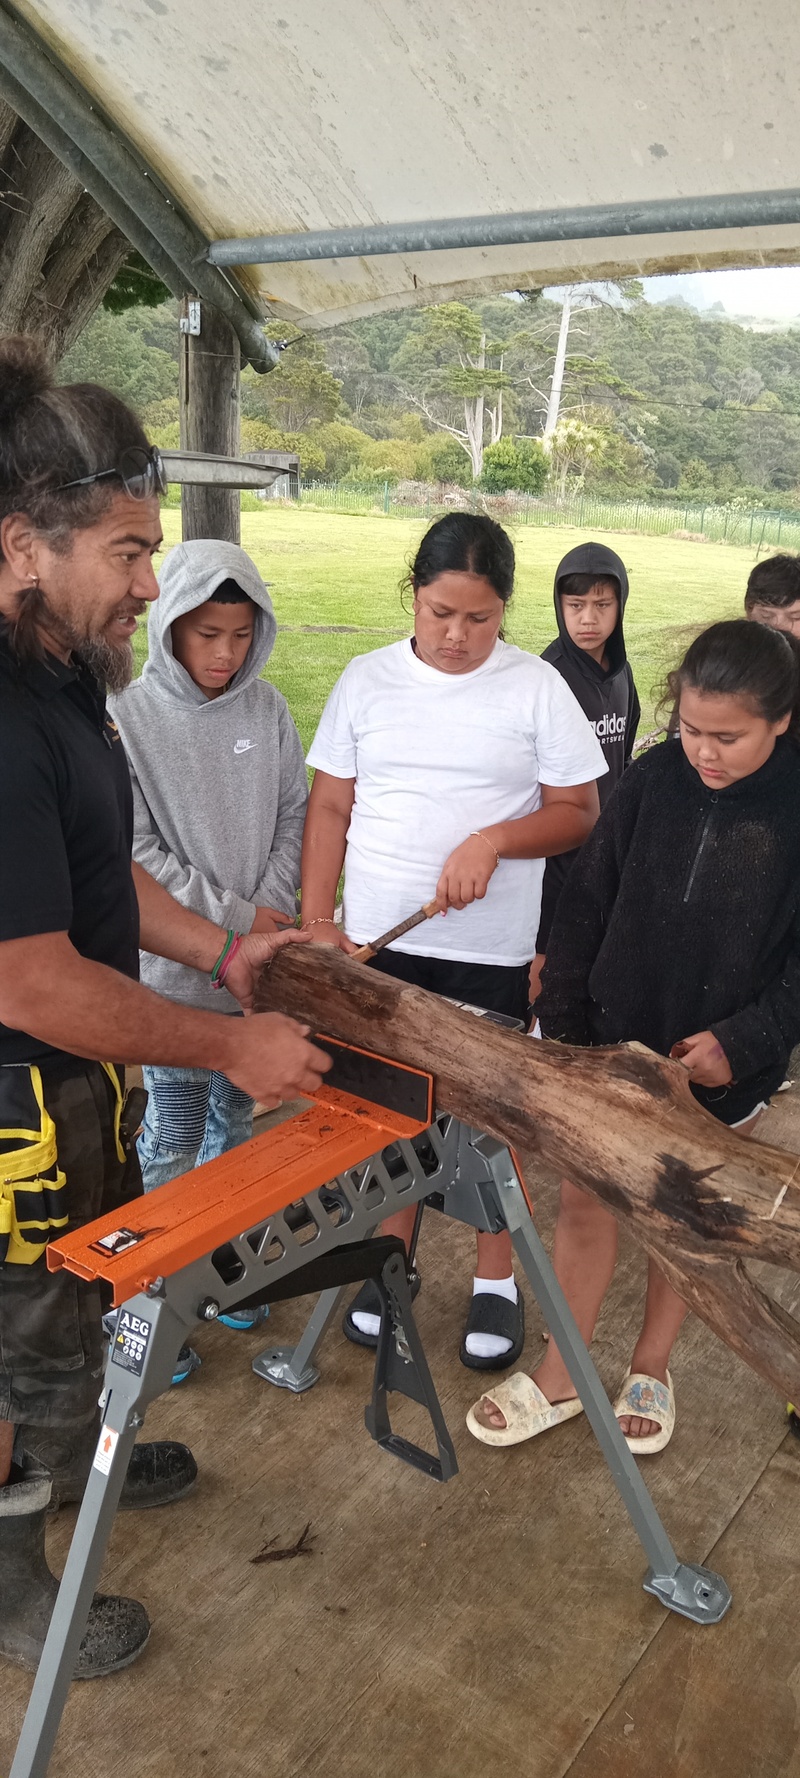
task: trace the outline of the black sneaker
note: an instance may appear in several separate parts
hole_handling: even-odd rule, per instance
[[[75,1431],[26,1426],[19,1429],[21,1443],[28,1459],[38,1464],[51,1483],[50,1511],[82,1499],[95,1454],[100,1428],[99,1418],[89,1426]],[[173,1441],[138,1442],[133,1448],[119,1502],[121,1509],[134,1510],[166,1505],[180,1499],[191,1490],[197,1480],[197,1465],[191,1452],[184,1444]]]
[[[134,1445],[119,1503],[121,1510],[137,1510],[166,1505],[181,1499],[194,1487],[198,1474],[196,1461],[187,1446],[174,1441],[155,1441]]]

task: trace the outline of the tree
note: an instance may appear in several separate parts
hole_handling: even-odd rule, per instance
[[[680,480],[680,488],[682,492],[702,492],[708,489],[713,483],[713,476],[708,466],[702,459],[694,458],[684,465]]]
[[[504,342],[489,341],[480,317],[463,303],[448,303],[421,311],[416,328],[408,334],[392,366],[401,394],[423,413],[431,426],[455,438],[469,457],[474,478],[479,480],[482,470],[485,435],[488,426],[491,444],[501,436],[503,423],[502,399],[510,380],[503,369]],[[486,399],[494,397],[494,406]]]
[[[102,306],[111,313],[118,314],[130,308],[141,307],[155,308],[171,300],[171,293],[138,252],[132,251],[123,263],[102,299]]]
[[[315,447],[323,453],[322,479],[332,481],[342,480],[361,462],[363,449],[367,441],[363,433],[345,422],[337,420],[315,428],[310,435]]]
[[[395,484],[400,481],[417,479],[421,454],[420,442],[399,438],[376,440],[363,436],[359,455],[348,471],[346,479],[353,481],[365,480]]]
[[[339,328],[331,332],[322,346],[328,367],[339,382],[342,399],[349,409],[354,420],[359,421],[366,407],[384,395],[386,379],[374,369],[365,343],[352,328]]]
[[[643,294],[642,282],[632,279],[610,281],[601,286],[588,287],[568,286],[563,298],[560,324],[543,432],[543,440],[547,449],[558,424],[560,412],[564,377],[567,361],[567,348],[573,311],[586,310],[602,305],[614,308],[610,293],[613,291],[626,302],[639,301]],[[588,368],[584,359],[582,368]],[[602,375],[595,381],[604,381]]]
[[[65,382],[97,382],[110,389],[141,415],[150,407],[171,398],[177,400],[178,382],[178,361],[157,345],[145,345],[140,331],[126,314],[115,314],[99,307],[92,319],[62,360],[61,375]],[[177,325],[173,318],[172,324],[177,340]]]
[[[797,420],[782,415],[750,410],[747,415],[748,424],[736,454],[737,467],[743,481],[765,489],[795,485],[798,475],[798,447],[800,443],[800,430]]]
[[[539,493],[548,478],[548,458],[539,440],[505,438],[485,448],[482,485],[489,493],[502,493],[508,491]]]
[[[423,479],[464,487],[471,487],[473,480],[471,464],[458,440],[443,433],[428,438],[420,463]]]
[[[640,493],[651,485],[654,477],[655,451],[645,440],[638,415],[633,419],[600,404],[589,404],[584,409],[584,419],[595,428],[602,438],[602,449],[593,455],[587,467],[585,479],[586,487],[602,494]]]
[[[655,472],[658,483],[664,488],[677,488],[681,478],[682,468],[680,460],[674,453],[665,451],[656,457]]]
[[[549,448],[559,420],[564,372],[566,363],[567,347],[575,293],[574,287],[568,287],[564,295],[562,306],[561,319],[543,432],[544,448]]]
[[[652,453],[637,440],[626,435],[611,410],[589,407],[585,417],[562,416],[551,440],[551,478],[555,481],[559,498],[564,498],[568,491],[577,491],[587,486],[599,492],[635,491],[653,479]]]
[[[568,490],[573,491],[583,485],[590,462],[602,453],[605,442],[602,431],[576,416],[560,418],[550,440],[551,464],[551,476],[556,485],[558,497],[564,499]]]
[[[72,345],[96,309],[130,251],[129,241],[73,175],[4,100],[0,100],[0,161],[2,168],[0,215],[0,332],[34,334],[56,360]]]
[[[248,417],[266,419],[283,431],[304,432],[313,422],[326,423],[334,419],[341,407],[341,384],[328,368],[323,347],[315,337],[297,332],[289,341],[277,367],[268,377],[258,377],[250,368],[242,373],[242,413]]]

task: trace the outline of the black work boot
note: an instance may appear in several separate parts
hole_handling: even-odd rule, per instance
[[[21,1470],[13,1469],[8,1484],[0,1489],[0,1655],[32,1672],[37,1669],[58,1589],[58,1582],[49,1569],[45,1555],[45,1527],[51,1482],[27,1459]],[[131,1664],[144,1649],[150,1634],[150,1622],[142,1605],[127,1597],[94,1595],[73,1678],[84,1679],[105,1676]]]
[[[35,1463],[46,1471],[52,1484],[50,1511],[82,1499],[95,1454],[101,1423],[99,1412],[90,1425],[72,1429],[22,1425],[18,1430],[22,1448]],[[156,1441],[136,1444],[133,1448],[119,1502],[120,1510],[141,1509],[169,1504],[180,1499],[192,1489],[197,1477],[197,1465],[188,1447],[175,1441]]]

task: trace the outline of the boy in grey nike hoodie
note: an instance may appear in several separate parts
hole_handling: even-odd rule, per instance
[[[134,858],[184,906],[236,931],[271,930],[294,921],[307,788],[302,746],[283,696],[259,676],[273,649],[277,628],[267,588],[245,550],[228,543],[198,539],[169,551],[160,573],[160,598],[149,607],[149,655],[140,678],[110,702],[131,766],[135,813]],[[139,1149],[146,1191],[248,1139],[252,1132],[253,1101],[220,1074],[198,1069],[146,1068],[143,1073],[149,1098]],[[239,1006],[224,988],[215,993],[206,977],[183,965],[142,952],[141,979],[160,994],[184,1004],[236,1015]]]

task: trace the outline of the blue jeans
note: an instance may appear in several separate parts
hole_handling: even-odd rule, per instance
[[[251,1138],[254,1101],[219,1072],[195,1068],[144,1067],[143,1077],[148,1096],[144,1125],[137,1144],[145,1191],[150,1191],[201,1164],[219,1156]]]

